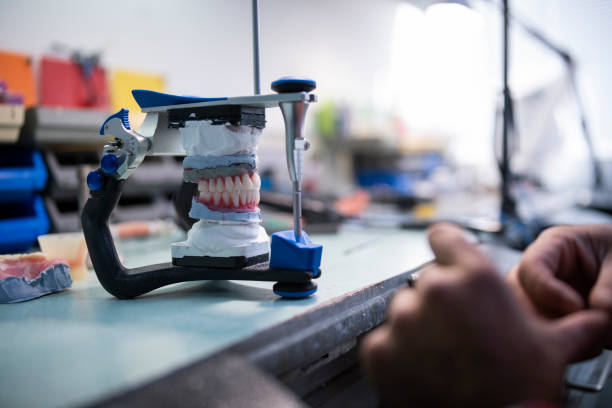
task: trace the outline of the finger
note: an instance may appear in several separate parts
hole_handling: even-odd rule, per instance
[[[553,227],[544,231],[532,245],[526,250],[520,265],[519,275],[521,283],[532,300],[538,307],[557,314],[566,314],[585,308],[585,299],[596,280],[598,271],[597,250],[590,237],[596,232],[592,228],[582,227]]]
[[[518,274],[518,265],[511,269],[506,276],[506,281],[510,289],[521,306],[527,311],[534,316],[539,317],[543,317],[539,312],[525,291],[520,282]]]
[[[394,296],[389,306],[387,315],[388,315],[387,321],[393,326],[399,324],[404,327],[410,325],[414,320],[414,318],[419,308],[419,298],[415,290],[411,289],[402,289]]]
[[[605,257],[600,268],[599,275],[594,287],[589,296],[589,301],[590,307],[605,310],[612,313],[612,253]]]
[[[384,365],[388,355],[391,342],[390,330],[385,323],[365,336],[360,346],[360,355],[364,371],[371,377],[375,375],[378,366]]]
[[[418,285],[415,290],[419,297],[419,309],[423,304],[427,305],[427,309],[422,308],[422,312],[425,313],[433,308],[451,308],[457,306],[457,300],[466,297],[466,292],[470,292],[466,286],[467,282],[465,278],[467,275],[462,274],[459,268],[437,266],[429,268],[419,277]]]
[[[463,266],[470,270],[474,268],[478,268],[483,265],[489,265],[490,261],[482,254],[471,240],[464,230],[450,223],[439,223],[429,228],[428,233],[429,242],[438,264],[447,266],[454,265],[458,265]]]
[[[527,254],[520,263],[518,270],[518,276],[520,284],[527,294],[532,302],[540,308],[561,314],[568,314],[585,308],[584,300],[583,300],[579,293],[566,283],[556,277],[551,269],[542,258],[531,256]]]
[[[584,310],[569,315],[561,319],[554,321],[549,327],[550,332],[551,346],[555,347],[564,362],[567,363],[578,361],[602,349],[610,339],[610,335],[612,331],[612,321],[610,316],[606,312],[595,310]]]

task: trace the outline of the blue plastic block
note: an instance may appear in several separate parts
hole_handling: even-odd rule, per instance
[[[312,270],[314,275],[318,275],[318,271],[321,263],[322,251],[322,245],[315,244],[311,241],[306,232],[302,232],[300,240],[296,242],[294,231],[282,231],[272,234],[271,241],[271,245],[270,268],[282,269],[305,270]]]
[[[105,135],[104,128],[107,122],[108,122],[114,118],[118,118],[122,121],[123,125],[126,129],[131,130],[131,128],[129,122],[129,110],[124,108],[122,108],[122,109],[107,118],[102,125],[100,129],[100,135]]]
[[[162,93],[148,90],[134,89],[132,92],[133,97],[141,108],[160,107],[164,106],[185,104],[206,102],[226,100],[226,97],[211,98],[207,98],[187,96],[181,96]]]

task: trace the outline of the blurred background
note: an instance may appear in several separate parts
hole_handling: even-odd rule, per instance
[[[500,176],[502,112],[502,6],[499,0],[447,2],[384,0],[260,0],[261,91],[268,94],[271,81],[286,75],[315,78],[319,102],[310,106],[306,131],[312,145],[306,156],[304,211],[308,230],[332,231],[343,225],[416,228],[438,220],[452,220],[477,230],[502,231],[506,214],[500,212]],[[207,97],[251,95],[253,90],[250,0],[104,1],[0,1],[0,252],[27,250],[43,233],[77,231],[80,227],[78,212],[87,195],[82,176],[98,165],[105,140],[98,131],[106,116],[126,106],[134,129],[144,120],[129,91],[136,88]],[[612,53],[607,43],[612,36],[612,3],[604,0],[511,0],[509,38],[509,84],[513,100],[513,125],[509,143],[511,193],[517,207],[509,228],[513,246],[523,246],[544,226],[561,223],[608,222],[612,207],[612,114]],[[172,202],[182,178],[181,158],[148,158],[133,177],[114,215],[116,222],[153,221],[169,229],[176,214]],[[290,184],[285,163],[283,121],[279,109],[266,111],[267,124],[259,148],[264,224],[270,233],[290,225]]]

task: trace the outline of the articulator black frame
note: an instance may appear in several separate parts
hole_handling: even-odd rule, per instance
[[[157,264],[131,269],[125,267],[119,259],[108,223],[110,215],[117,204],[125,181],[106,176],[103,188],[92,192],[82,212],[82,224],[91,260],[100,283],[109,293],[121,299],[133,298],[167,285],[180,282],[204,280],[237,280],[277,282],[274,288],[275,293],[282,294],[297,295],[316,290],[316,284],[311,280],[320,277],[320,272],[315,277],[312,271],[271,269],[268,262],[261,263],[243,268],[210,268],[177,266],[170,263]]]

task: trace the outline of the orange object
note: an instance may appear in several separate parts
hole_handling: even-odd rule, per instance
[[[369,204],[371,199],[370,195],[367,191],[363,190],[357,190],[357,191],[349,195],[342,197],[335,201],[334,206],[336,211],[342,215],[346,217],[356,217],[366,210]]]
[[[105,70],[97,65],[87,75],[79,65],[72,61],[46,57],[42,57],[40,67],[40,97],[42,106],[51,107],[109,109],[109,95]]]
[[[31,58],[26,55],[4,51],[0,51],[0,79],[5,81],[11,93],[21,93],[24,98],[25,107],[30,107],[37,104],[37,97],[35,85]]]

